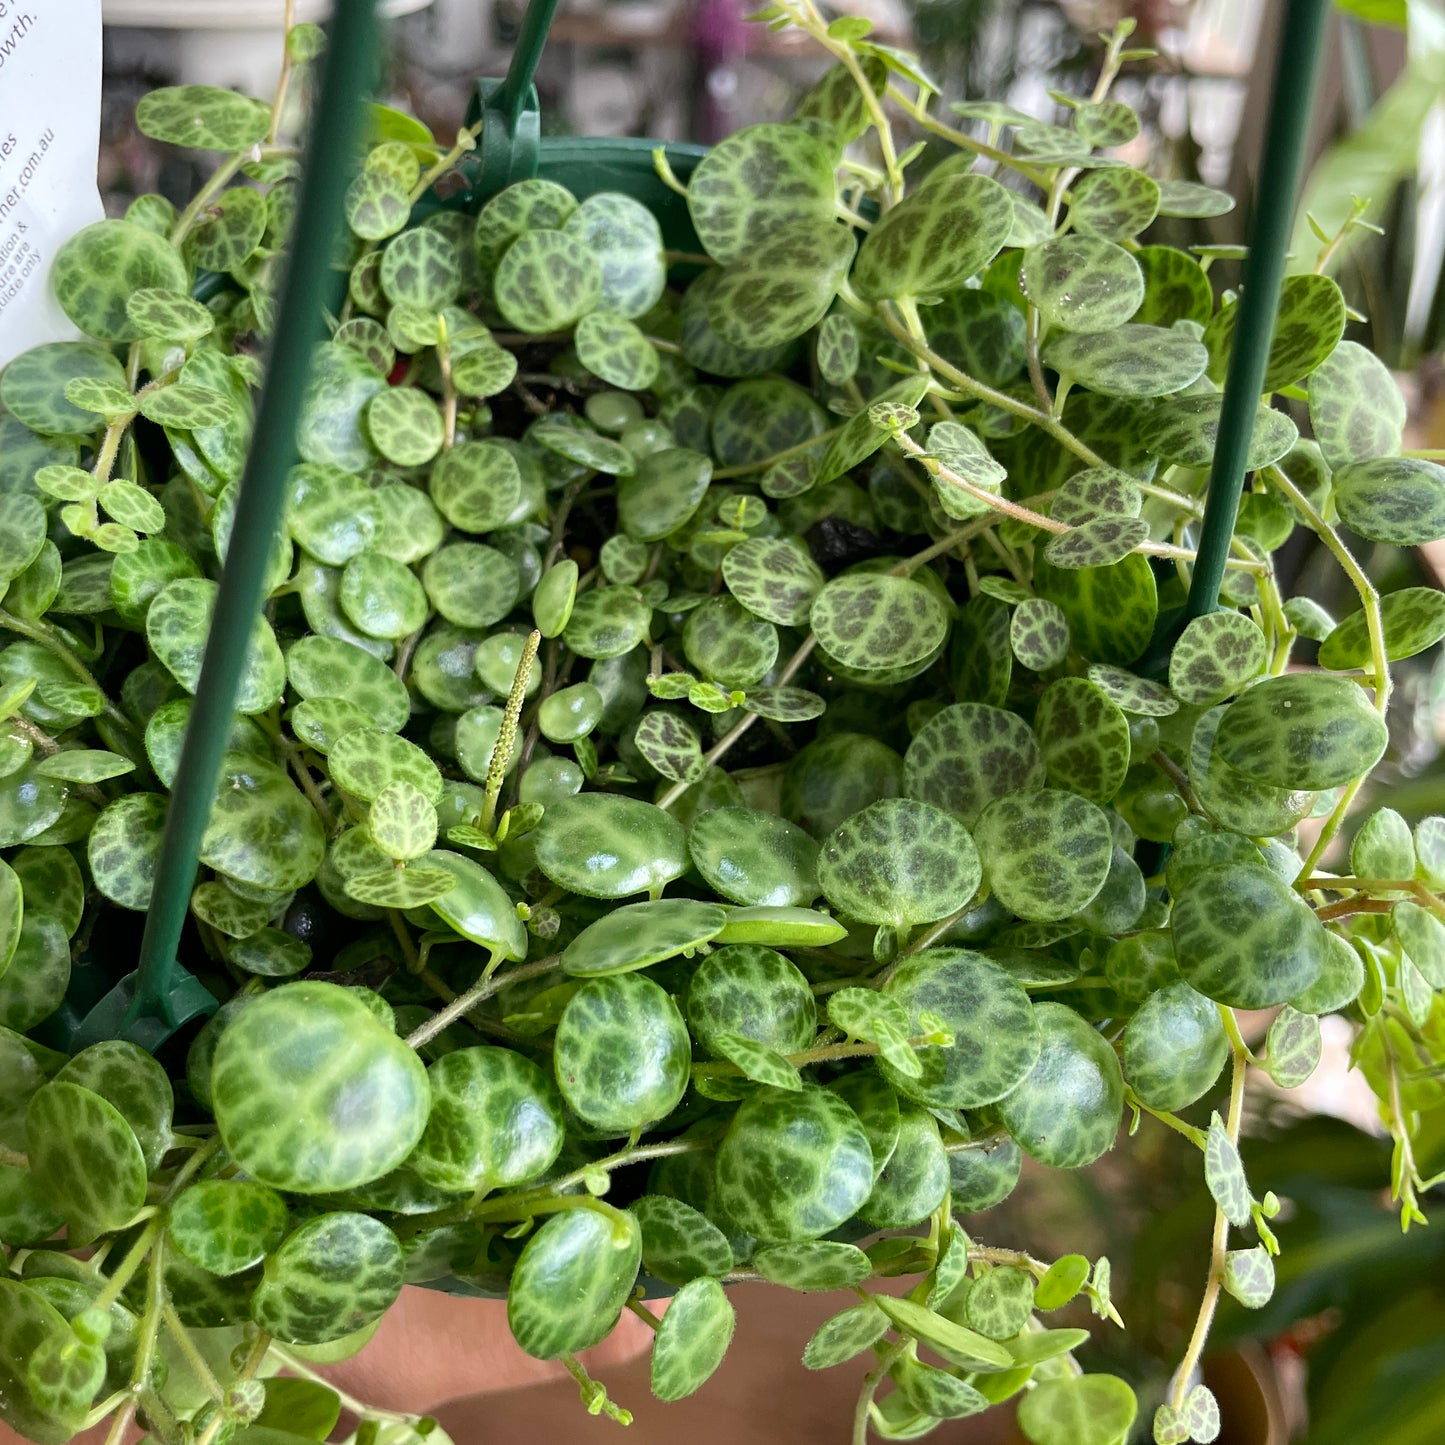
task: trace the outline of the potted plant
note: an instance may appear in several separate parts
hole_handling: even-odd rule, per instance
[[[336,1396],[292,1373],[360,1347],[406,1281],[503,1296],[520,1346],[570,1363],[589,1408],[627,1417],[574,1360],[632,1307],[654,1323],[653,1390],[671,1400],[703,1386],[731,1338],[730,1281],[857,1293],[803,1348],[815,1370],[872,1350],[854,1437],[907,1438],[1010,1399],[1034,1445],[1108,1445],[1131,1432],[1139,1403],[1123,1378],[1088,1372],[1089,1332],[1052,1316],[1074,1300],[1115,1324],[1107,1258],[1042,1258],[972,1237],[968,1217],[1008,1198],[1026,1155],[1049,1169],[1086,1167],[1146,1112],[1194,1144],[1216,1211],[1210,1276],[1176,1384],[1152,1420],[1157,1442],[1215,1439],[1220,1412],[1194,1374],[1221,1291],[1255,1307],[1270,1298],[1278,1200],[1253,1194],[1237,1151],[1248,1064],[1296,1081],[1318,1060],[1321,1013],[1347,1011],[1397,1145],[1392,1185],[1406,1223],[1420,1217],[1412,1112],[1427,1106],[1445,964],[1445,821],[1372,812],[1343,867],[1322,867],[1360,785],[1386,753],[1390,666],[1445,636],[1445,601],[1420,587],[1378,596],[1345,537],[1407,547],[1445,534],[1445,470],[1401,451],[1405,408],[1384,366],[1344,336],[1346,299],[1322,274],[1284,285],[1220,608],[1189,623],[1160,673],[1145,663],[1160,612],[1184,600],[1239,299],[1217,284],[1232,258],[1149,243],[1151,222],[1226,210],[1218,190],[1141,174],[1111,154],[1139,124],[1109,85],[1131,59],[1125,26],[1109,38],[1097,91],[1049,125],[993,103],[940,108],[912,59],[868,40],[868,25],[783,2],[761,18],[806,30],[837,62],[786,123],[749,126],[711,151],[684,188],[700,251],[669,256],[652,214],[629,197],[524,179],[479,210],[412,210],[469,153],[382,109],[348,203],[347,298],[315,360],[286,511],[193,894],[184,960],[220,1002],[205,1026],[152,1055],[118,1038],[62,1053],[67,987],[129,968],[228,542],[297,166],[269,105],[198,86],[154,92],[137,112],[142,130],[227,157],[184,211],[153,195],[75,236],[56,265],[57,296],[91,341],[39,346],[0,374],[0,847],[0,1241],[0,1393],[9,1423],[40,1443],[137,1416],[160,1442],[313,1439],[334,1425]],[[1338,621],[1280,590],[1272,557],[1300,527],[1316,534],[1359,590],[1360,610]],[[377,1413],[357,1439],[423,1438],[431,1426]],[[1235,1010],[1278,1009],[1262,1051],[1244,1044]],[[317,52],[318,31],[290,34],[286,75]],[[878,170],[845,150],[871,129]],[[676,1290],[660,1318],[639,1296]]]

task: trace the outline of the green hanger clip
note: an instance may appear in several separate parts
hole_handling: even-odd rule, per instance
[[[467,117],[467,126],[474,129],[480,120],[482,128],[474,155],[476,180],[473,191],[485,199],[517,181],[537,175],[541,140],[540,102],[533,80],[557,5],[557,0],[533,0],[526,9],[505,80],[479,79]]]

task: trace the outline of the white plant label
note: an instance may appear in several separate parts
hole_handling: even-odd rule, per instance
[[[56,253],[71,235],[104,215],[96,179],[100,122],[102,21],[99,0],[0,0],[0,366],[33,345],[80,336],[55,300],[49,277]]]

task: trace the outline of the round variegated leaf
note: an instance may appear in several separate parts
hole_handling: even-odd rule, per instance
[[[418,858],[431,850],[436,841],[438,825],[436,809],[426,795],[412,783],[399,779],[385,785],[372,801],[367,817],[367,826],[373,841],[390,858],[403,862]]]
[[[218,588],[216,583],[202,578],[182,578],[169,583],[155,595],[146,615],[146,635],[155,656],[188,692],[196,692]],[[255,618],[250,648],[240,681],[235,707],[241,714],[261,713],[274,705],[285,684],[285,666],[276,638],[264,616]]]
[[[932,179],[891,209],[872,227],[860,251],[851,282],[861,297],[870,300],[898,296],[936,296],[956,288],[982,270],[1008,241],[1015,219],[1009,193],[995,180],[978,174],[956,173]]]
[[[560,955],[564,972],[581,978],[634,971],[680,954],[689,955],[716,936],[726,921],[726,912],[716,904],[684,899],[665,899],[616,908],[582,930]]]
[[[1130,241],[1154,220],[1160,206],[1160,189],[1158,183],[1144,173],[1128,168],[1110,168],[1086,172],[1072,185],[1069,218],[1075,232],[1112,241]]]
[[[900,929],[942,918],[967,904],[983,877],[976,848],[968,831],[954,817],[931,805],[909,799],[881,799],[844,821],[826,840],[818,857],[818,881],[826,897],[842,912],[869,924],[887,924]]]
[[[218,272],[232,271],[241,266],[261,244],[268,222],[266,198],[258,191],[242,185],[226,189],[207,205],[195,227],[186,238],[183,249],[186,257],[195,267]]]
[[[563,1144],[563,1108],[554,1084],[536,1063],[513,1050],[491,1047],[470,1047],[444,1054],[428,1071],[432,1103],[426,1129],[406,1163],[428,1183],[444,1190],[491,1189],[517,1185],[540,1176],[554,1161]]]
[[[689,613],[683,632],[683,650],[686,661],[708,680],[726,688],[747,688],[761,682],[776,662],[779,644],[776,628],[755,616],[729,595],[709,599]]]
[[[803,1354],[805,1368],[816,1370],[829,1368],[861,1354],[881,1339],[890,1327],[890,1320],[877,1305],[870,1301],[843,1311],[824,1322],[809,1340]]]
[[[602,276],[600,306],[627,318],[640,317],[658,302],[666,283],[666,265],[663,242],[658,222],[651,212],[632,197],[616,192],[603,192],[587,197],[563,222],[563,230],[577,238],[598,264]]]
[[[856,1212],[872,1190],[874,1173],[870,1145],[856,1114],[836,1095],[810,1084],[799,1091],[757,1090],[739,1106],[718,1149],[716,1164],[716,1199],[731,1221],[767,1244],[815,1239],[835,1229]]]
[[[291,1344],[320,1344],[341,1338],[377,1321],[396,1300],[404,1283],[404,1262],[399,1240],[386,1225],[367,1215],[348,1211],[318,1215],[293,1232],[268,1259],[251,1303],[251,1317],[271,1336]]]
[[[1069,676],[1052,682],[1043,693],[1033,723],[1051,786],[1068,790],[1101,805],[1110,801],[1122,784],[1130,762],[1129,724],[1122,710],[1091,681]]]
[[[1126,474],[1111,468],[1089,468],[1076,473],[1063,482],[1050,505],[1049,515],[1057,521],[1073,527],[1101,517],[1137,518],[1142,510],[1143,496],[1134,480]]]
[[[985,704],[967,703],[942,709],[918,732],[905,757],[903,784],[908,795],[952,812],[971,828],[984,809],[995,798],[1042,788],[1047,777],[1037,740],[1026,724],[1015,714]]]
[[[1263,384],[1264,392],[1276,391],[1311,374],[1336,349],[1346,325],[1346,305],[1340,287],[1333,278],[1315,273],[1286,276],[1281,289]],[[1211,319],[1203,338],[1211,353],[1210,377],[1222,385],[1226,374],[1238,312],[1238,301],[1226,305]]]
[[[1217,394],[1174,398],[1154,408],[1141,423],[1140,438],[1165,463],[1196,469],[1205,469],[1212,463],[1219,425],[1222,397]],[[1288,452],[1297,440],[1298,432],[1293,422],[1283,413],[1262,405],[1258,408],[1245,464],[1247,470],[1256,470],[1278,460]]]
[[[1217,1006],[1183,980],[1167,984],[1149,996],[1130,1021],[1124,1035],[1123,1063],[1128,1083],[1138,1097],[1152,1108],[1174,1111],[1185,1107],[1202,1097],[1216,1082],[1229,1056],[1229,1044]]]
[[[1241,612],[1219,611],[1193,619],[1176,641],[1169,662],[1169,689],[1185,703],[1210,708],[1230,697],[1263,672],[1267,661],[1267,641],[1258,626]]]
[[[461,542],[447,545],[429,555],[422,569],[422,585],[433,606],[442,617],[460,627],[487,628],[504,618],[515,604],[521,587],[521,580],[515,563],[503,553],[477,543]],[[406,606],[410,609],[415,605],[408,600]],[[394,635],[407,635],[405,629]]]
[[[1167,246],[1144,246],[1134,253],[1144,274],[1146,287],[1143,303],[1133,319],[1137,323],[1158,327],[1169,327],[1179,320],[1191,321],[1201,326],[1207,323],[1213,311],[1213,292],[1207,273],[1194,258],[1183,251]]]
[[[556,1028],[553,1062],[558,1086],[572,1110],[594,1127],[614,1135],[645,1127],[671,1113],[686,1091],[689,1075],[690,1046],[688,1031],[675,1002],[660,986],[640,973],[619,973],[590,979],[568,1001]]]
[[[282,769],[244,754],[227,753],[223,760],[211,815],[201,844],[200,861],[236,882],[287,894],[312,880],[323,859],[325,842],[321,823],[310,804]]]
[[[78,1083],[57,1081],[44,1084],[31,1098],[26,1109],[26,1134],[30,1170],[50,1205],[60,1213],[73,1231],[72,1244],[125,1227],[145,1201],[146,1165],[137,1137],[121,1112],[111,1102]]]
[[[1061,336],[1044,347],[1043,360],[1046,365],[1092,391],[1115,397],[1159,397],[1184,390],[1203,373],[1209,357],[1204,345],[1185,333],[1150,325],[1128,324],[1105,331]]]
[[[810,903],[819,891],[817,872],[818,845],[799,826],[768,813],[724,806],[699,815],[688,839],[693,863],[712,888],[729,901],[747,906],[793,907]]]
[[[302,981],[282,985],[260,996],[232,1018],[217,1042],[211,1074],[211,1089],[217,1123],[229,1154],[251,1177],[277,1188],[300,1193],[323,1193],[351,1188],[382,1176],[401,1162],[420,1138],[427,1118],[429,1093],[425,1069],[415,1053],[379,1022],[351,992],[328,982]]]
[[[811,607],[811,627],[822,648],[836,661],[861,670],[903,666],[924,660],[942,643],[948,628],[948,615],[937,593],[913,579],[875,573],[849,575],[835,579],[820,590]]]
[[[1229,763],[1214,745],[1219,726],[1228,709],[1224,705],[1210,710],[1198,720],[1191,740],[1188,766],[1190,781],[1201,804],[1220,825],[1251,837],[1274,836],[1285,832],[1310,813],[1316,795],[1308,790],[1275,786],[1251,776]]]
[[[1068,656],[1070,639],[1067,620],[1058,605],[1045,599],[1029,597],[1014,609],[1010,623],[1010,644],[1017,659],[1024,666],[1038,672],[1044,672],[1062,664]]]
[[[581,242],[564,231],[542,229],[525,231],[508,248],[497,265],[494,284],[497,305],[507,321],[521,331],[538,334],[567,329],[587,313],[597,308],[601,298],[601,268]]]
[[[1323,969],[1324,929],[1309,906],[1279,877],[1261,864],[1240,862],[1206,869],[1188,882],[1173,905],[1172,928],[1181,973],[1201,994],[1231,1007],[1260,1008],[1280,1003],[1304,991]]]
[[[1445,594],[1430,587],[1411,587],[1385,595],[1379,601],[1386,659],[1393,661],[1417,655],[1445,637]],[[1371,667],[1372,658],[1366,614],[1361,610],[1344,619],[1329,632],[1322,642],[1318,657],[1321,666],[1335,670]]]
[[[66,394],[68,384],[83,377],[109,387],[125,387],[125,370],[108,349],[85,342],[51,342],[25,351],[9,361],[0,374],[0,402],[14,419],[35,432],[57,436],[85,436],[101,428],[101,417],[70,402]],[[55,462],[56,469],[65,464]]]
[[[757,1251],[752,1262],[754,1270],[770,1282],[801,1292],[820,1292],[857,1286],[872,1275],[872,1263],[857,1245],[835,1241],[811,1240],[789,1244],[776,1244]]]
[[[560,228],[578,209],[577,199],[560,184],[539,178],[529,178],[508,186],[487,202],[478,215],[474,238],[477,259],[485,270],[493,270],[507,248],[516,237],[529,230]]]
[[[209,1179],[189,1186],[178,1196],[168,1211],[167,1228],[173,1244],[196,1266],[215,1276],[228,1277],[258,1264],[280,1244],[285,1232],[289,1212],[280,1196],[263,1184],[239,1180]]]
[[[733,596],[751,612],[767,621],[786,626],[800,626],[807,623],[813,600],[824,585],[824,575],[803,546],[790,538],[755,537],[730,549],[722,561],[723,578]]]
[[[634,391],[646,389],[656,380],[661,365],[659,354],[643,332],[622,313],[611,311],[593,311],[582,317],[577,325],[575,341],[578,357],[588,370],[611,385]]]
[[[1073,1010],[1059,1003],[1036,1004],[1034,1011],[1041,1037],[1041,1048],[1034,1066],[1018,1085],[995,1106],[1006,1129],[1032,1158],[1052,1168],[1077,1168],[1094,1161],[1112,1147],[1123,1116],[1123,1081],[1118,1058],[1107,1040]]]
[[[674,819],[649,803],[615,794],[589,793],[549,805],[534,835],[538,866],[549,879],[570,891],[592,897],[618,898],[660,887],[683,874],[689,866],[684,830]]]
[[[687,204],[695,229],[709,255],[724,266],[745,256],[762,238],[779,229],[811,220],[832,220],[835,202],[834,157],[828,145],[808,130],[796,125],[764,123],[743,128],[711,148],[693,173],[688,186]]]
[[[390,461],[401,467],[419,466],[431,460],[442,447],[445,434],[441,412],[432,398],[417,388],[398,386],[381,391],[371,398],[366,410],[366,423],[369,436],[379,452]]]
[[[902,962],[886,986],[886,995],[904,1007],[912,1034],[925,1031],[925,1015],[935,1016],[955,1037],[949,1047],[929,1046],[912,1050],[922,1073],[913,1077],[885,1059],[879,1065],[882,1075],[900,1092],[931,1108],[976,1108],[1005,1096],[1033,1066],[1038,1054],[1038,1031],[1026,992],[1000,966],[976,953],[960,949],[934,947]]]
[[[123,479],[116,479],[102,487],[97,497],[98,505],[116,522],[142,533],[159,532],[165,527],[167,519],[163,506],[150,492],[134,483]]]
[[[1077,794],[1051,789],[998,798],[985,809],[974,830],[988,884],[1005,907],[1022,919],[1045,922],[1067,917],[1086,907],[1104,885],[1112,861],[1113,839],[1107,817],[1097,806]]]
[[[431,471],[428,484],[432,499],[441,513],[451,525],[467,532],[484,533],[504,525],[516,509],[522,490],[521,472],[512,453],[494,441],[466,441],[447,450],[437,461]]]
[[[1130,320],[1144,299],[1144,280],[1138,264],[1128,252],[1108,239],[1080,235],[1047,242],[1025,252],[1020,282],[1028,298],[1047,323],[1064,331],[1088,333],[1112,331]]]
[[[377,726],[389,732],[399,732],[410,718],[411,702],[405,686],[390,669],[362,649],[337,639],[311,635],[296,640],[285,655],[289,684],[302,699],[342,699],[363,710]]]
[[[395,237],[382,252],[378,279],[388,299],[394,304],[403,302],[436,311],[452,302],[461,288],[462,278],[455,247],[436,230],[424,226],[410,229]]]
[[[647,1194],[629,1208],[641,1228],[643,1266],[651,1274],[667,1283],[682,1285],[702,1276],[722,1276],[734,1266],[733,1251],[722,1231],[699,1211],[681,1200],[662,1194]]]
[[[489,343],[470,348],[452,361],[452,383],[463,396],[490,397],[505,391],[511,384],[517,372],[517,360],[513,354],[494,344]]]
[[[1350,462],[1337,468],[1332,476],[1334,502],[1345,525],[1369,540],[1403,546],[1423,545],[1445,536],[1445,467],[1419,458],[1381,458]]]
[[[798,1052],[812,1043],[816,1030],[816,1006],[805,976],[789,961],[774,950],[754,944],[731,943],[711,953],[693,969],[687,996],[687,1017],[694,1036],[712,1054],[720,1053],[714,1042],[717,1035],[724,1032],[740,1035],[783,1054]]]
[[[312,953],[308,944],[279,929],[263,928],[243,939],[236,940],[229,949],[230,961],[248,973],[263,977],[290,977],[305,970],[311,963]]]
[[[136,123],[141,132],[153,139],[184,147],[221,151],[243,151],[267,138],[271,123],[270,106],[227,89],[205,85],[185,85],[155,89],[144,96],[136,107]]]
[[[717,1370],[731,1341],[736,1317],[722,1285],[714,1278],[697,1278],[684,1285],[673,1299],[656,1332],[651,1359],[651,1385],[654,1396],[667,1402],[681,1399],[696,1392]]]
[[[1276,787],[1321,790],[1346,784],[1370,771],[1381,758],[1389,741],[1388,729],[1360,686],[1349,679],[1319,674],[1292,674],[1259,682],[1228,707],[1218,729],[1214,747],[1227,762],[1249,776]]]
[[[127,298],[126,306],[128,317],[142,337],[183,342],[197,340],[213,331],[215,318],[207,308],[188,296],[174,291],[152,287],[135,291]]]
[[[1401,446],[1406,418],[1406,403],[1387,366],[1358,342],[1343,341],[1314,369],[1309,382],[1310,425],[1326,461],[1331,467],[1395,455]]]
[[[104,811],[91,830],[87,845],[88,861],[96,888],[107,898],[125,908],[144,911],[149,904],[166,805],[162,795],[149,793],[131,793],[111,803]]]
[[[1270,1025],[1266,1043],[1266,1068],[1272,1080],[1283,1089],[1297,1088],[1309,1080],[1320,1063],[1322,1052],[1322,1035],[1318,1017],[1311,1013],[1301,1012],[1286,1004]]]
[[[434,761],[415,744],[380,728],[365,728],[344,734],[333,746],[329,760],[332,779],[349,793],[365,802],[372,802],[389,783],[400,781],[412,783],[433,806],[440,801],[442,790],[441,775]]]
[[[634,1285],[641,1260],[641,1232],[631,1215],[603,1207],[579,1207],[548,1217],[526,1243],[513,1271],[507,1294],[507,1322],[520,1348],[537,1359],[553,1359],[599,1344],[614,1327]]]
[[[1150,526],[1143,518],[1098,516],[1080,523],[1067,532],[1053,536],[1044,549],[1045,559],[1056,568],[1071,570],[1106,567],[1122,560],[1149,538]]]
[[[367,241],[380,241],[401,231],[409,218],[411,207],[409,189],[395,176],[381,171],[364,170],[350,182],[345,199],[345,212],[348,225],[357,237]]]
[[[150,287],[188,293],[189,279],[182,257],[166,240],[132,222],[121,220],[97,221],[73,234],[56,253],[50,276],[55,295],[66,315],[84,332],[103,341],[131,341],[142,335],[126,310],[130,294]]]
[[[171,1128],[174,1100],[170,1082],[162,1066],[135,1043],[112,1038],[82,1049],[52,1077],[91,1091],[112,1105],[128,1123],[138,1142],[148,1171],[156,1170],[172,1142]]]
[[[634,587],[610,586],[603,588],[595,588],[577,597],[562,636],[567,647],[581,657],[602,660],[620,657],[630,652],[647,637],[652,618],[652,609]]]
[[[707,297],[709,319],[717,333],[736,347],[780,346],[806,333],[826,315],[852,262],[856,244],[851,228],[830,218],[816,221],[804,221],[774,230],[725,267]]]

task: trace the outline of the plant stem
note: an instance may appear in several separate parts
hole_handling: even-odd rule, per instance
[[[453,998],[448,1004],[406,1037],[405,1041],[412,1049],[418,1049],[428,1042],[458,1018],[467,1013],[478,1004],[511,984],[549,972],[559,967],[561,954],[557,954],[519,967],[501,975],[485,976],[469,989]]]
[[[50,628],[41,623],[31,623],[0,608],[0,626],[23,636],[43,647],[58,659],[86,685],[95,689],[104,700],[104,712],[107,718],[128,737],[136,739],[136,730],[128,717],[113,703],[90,671],[68,646],[55,636]]]
[[[154,1248],[159,1248],[163,1218],[158,1214],[151,1218],[94,1302],[94,1308],[107,1309],[118,1300],[122,1292]]]
[[[869,1413],[876,1391],[891,1368],[905,1352],[908,1346],[907,1341],[900,1341],[880,1350],[877,1363],[868,1373],[861,1384],[855,1408],[850,1445],[867,1445]]]
[[[905,432],[896,431],[892,438],[899,448],[925,468],[929,473],[958,488],[993,510],[1056,536],[1065,536],[1076,528],[1006,499],[999,494],[973,483],[941,462]],[[1145,541],[1132,548],[1131,553],[1193,561],[1197,554],[1191,549],[1178,547],[1171,544]],[[1235,558],[1226,563],[1236,569],[1258,573],[1267,572],[1269,564],[1265,562]]]
[[[786,1056],[787,1062],[797,1067],[803,1067],[816,1063],[827,1062],[854,1057],[876,1057],[880,1052],[878,1044],[862,1041],[822,1045]],[[693,1077],[746,1077],[745,1072],[738,1066],[726,1060],[696,1064],[692,1068]],[[927,1036],[917,1036],[906,1041],[913,1047],[926,1047],[931,1042]]]
[[[30,1167],[28,1156],[24,1153],[13,1150],[4,1144],[0,1144],[0,1165],[28,1171]]]
[[[373,1418],[396,1424],[412,1425],[424,1417],[416,1414],[392,1411],[369,1405],[344,1390],[331,1379],[314,1370],[279,1345],[271,1344],[271,1349],[287,1371],[334,1392],[345,1410],[362,1418]]]
[[[825,431],[803,442],[794,445],[756,461],[715,470],[710,476],[713,481],[725,480],[764,471],[777,463],[798,455],[803,455],[828,442],[842,430],[842,423]]]
[[[1179,1134],[1202,1151],[1205,1147],[1206,1137],[1205,1132],[1182,1120],[1174,1113],[1154,1108],[1146,1103],[1126,1086],[1126,1104],[1148,1114]]]
[[[758,717],[756,713],[748,712],[703,756],[706,767],[714,766],[751,727]],[[817,645],[817,639],[811,633],[795,652],[778,677],[776,686],[784,686],[795,676]],[[691,784],[679,782],[673,784],[657,802],[656,806],[665,811],[678,801]]]
[[[1222,1287],[1230,1224],[1222,1209],[1216,1205],[1208,1278],[1190,1340],[1175,1375],[1170,1394],[1170,1402],[1176,1410],[1182,1409],[1194,1373],[1205,1347]],[[1230,1040],[1232,1055],[1231,1085],[1226,1130],[1231,1143],[1237,1144],[1241,1126],[1248,1052],[1239,1031],[1237,1019],[1232,1009],[1220,1006],[1220,1014]]]
[[[173,1304],[167,1299],[162,1308],[162,1320],[202,1385],[215,1401],[222,1402],[225,1398],[225,1392],[216,1378],[203,1354],[199,1350],[178,1315]]]

